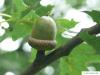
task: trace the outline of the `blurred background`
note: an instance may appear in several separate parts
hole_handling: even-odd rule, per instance
[[[5,0],[0,0],[0,75],[15,75],[22,71],[25,67],[27,68],[33,60],[35,57],[36,53],[35,49],[34,52],[27,42],[21,42],[24,40],[23,37],[18,38],[17,40],[13,40],[11,36],[5,38],[2,38],[2,36],[6,36],[6,31],[9,27],[9,23],[3,17],[3,15],[9,16],[11,15],[3,14],[2,13],[5,9]],[[50,5],[54,5],[54,7],[51,13],[52,13],[53,18],[64,18],[70,20],[72,19],[79,23],[75,26],[76,27],[70,29],[69,32],[67,29],[66,31],[62,33],[62,37],[67,38],[71,38],[77,34],[82,28],[87,28],[92,26],[96,24],[89,15],[81,11],[87,11],[96,10],[100,11],[100,0],[42,0],[40,1],[41,5],[45,6]],[[92,56],[89,57],[91,57],[90,59],[86,58],[85,53],[80,60],[74,60],[79,58],[80,54],[75,56],[75,52],[76,53],[78,52],[73,51],[69,58],[62,58],[59,60],[55,62],[50,65],[49,65],[38,73],[37,75],[74,75],[72,74],[77,75],[81,74],[77,72],[81,71],[80,69],[85,70],[97,70],[96,66],[99,64],[99,66],[98,70],[100,70],[100,63],[96,62],[97,63],[91,63],[91,61],[99,61],[100,57],[99,55],[96,59]],[[93,48],[89,46],[84,45],[83,47],[79,47],[79,52],[81,53],[80,49],[86,51],[86,53],[90,53],[94,52]],[[23,50],[23,52],[21,52],[20,51],[19,49]],[[85,62],[88,60],[90,60],[89,62]],[[67,65],[65,68],[64,65]],[[89,51],[86,50],[90,49],[89,50]],[[20,52],[21,53],[17,53],[18,52]],[[95,60],[91,60],[93,59],[95,59]],[[74,66],[72,65],[76,65],[76,66]],[[74,68],[75,72],[73,70]],[[32,54],[31,56],[29,55]],[[30,60],[25,60],[28,59]],[[85,63],[86,65],[83,64]],[[70,65],[71,65],[71,66],[67,66]],[[67,60],[67,64],[66,62]],[[75,64],[79,64],[77,65]],[[88,67],[87,65],[88,63]],[[71,73],[72,72],[74,73]]]

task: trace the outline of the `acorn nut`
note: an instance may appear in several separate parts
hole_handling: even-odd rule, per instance
[[[51,50],[55,48],[56,46],[56,39],[55,41],[56,37],[57,29],[55,21],[50,17],[48,16],[43,16],[41,17],[35,21],[35,22],[33,26],[32,33],[28,40],[29,45],[30,45],[34,48],[38,49],[39,50]]]

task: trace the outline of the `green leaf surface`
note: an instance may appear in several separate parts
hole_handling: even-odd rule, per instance
[[[61,74],[59,75],[81,75],[82,70],[83,71],[86,71],[87,70],[87,66],[88,62],[93,61],[100,61],[100,57],[98,54],[98,56],[94,54],[94,49],[90,46],[87,44],[81,43],[83,44],[81,44],[75,48],[73,50],[69,56],[61,58],[60,61],[60,67],[61,71],[60,69]]]
[[[31,11],[32,11],[32,10],[36,12],[36,14],[40,15],[38,16],[43,16],[45,14],[46,15],[51,9],[51,7],[49,6],[45,7],[40,4],[40,1],[42,0],[23,0],[24,4],[28,5],[27,6],[27,8],[23,11],[22,12],[21,18],[22,17],[26,15]]]
[[[61,74],[59,75],[80,75],[80,69],[77,69],[76,65],[74,65],[76,64],[71,61],[66,57],[67,58],[62,58],[61,61],[60,65],[61,69]]]
[[[23,0],[24,3],[29,7],[33,9],[37,9],[40,5],[40,1],[42,0]]]
[[[21,24],[17,23],[19,24],[14,24],[13,26],[13,30],[8,32],[9,37],[10,36],[12,36],[13,39],[15,40],[21,37],[24,37],[30,34],[32,29],[32,25],[27,25]]]
[[[93,47],[96,51],[100,52],[100,37],[97,37],[93,35],[89,35],[88,32],[84,31],[83,30],[80,34],[80,37],[86,42]]]
[[[54,6],[49,5],[47,6],[41,6],[37,9],[36,10],[35,12],[40,16],[49,15],[53,7]]]
[[[6,0],[5,4],[6,2],[6,11],[5,12],[11,15],[13,19],[16,19],[14,20],[18,19],[20,19],[18,18],[22,15],[20,14],[26,7],[23,2],[22,0]]]
[[[58,25],[63,28],[68,29],[73,27],[78,23],[73,20],[61,19],[57,19],[56,21],[57,25]]]
[[[28,8],[24,9],[21,13],[21,17],[19,18],[22,18],[28,14],[31,10],[30,8]]]
[[[85,11],[87,14],[91,16],[93,20],[99,24],[100,24],[100,11],[93,10],[91,11]]]
[[[21,21],[23,21],[24,24],[32,24],[33,25],[35,20],[39,18],[40,16],[35,13],[36,12],[32,10],[28,12],[27,15],[25,15],[23,14]]]
[[[64,45],[65,43],[69,41],[69,39],[68,38],[64,38],[62,35],[62,33],[58,32],[56,37],[57,43],[57,47]]]
[[[63,32],[67,30],[65,29],[69,29],[73,27],[78,23],[73,20],[69,21],[71,20],[63,19],[58,19],[56,20],[57,28],[57,38],[56,39],[58,43],[57,47],[58,45],[58,47],[65,44],[65,43],[69,41],[69,39],[68,38],[64,38],[62,35]]]
[[[0,75],[3,75],[1,74],[5,75],[4,74],[5,73],[10,71],[13,72],[17,75],[19,75],[19,73],[21,73],[24,69],[25,68],[29,66],[29,57],[23,53],[22,53],[15,51],[16,52],[11,52],[5,53],[0,55]],[[27,62],[26,60],[27,57]]]
[[[86,0],[77,0],[79,1],[75,0],[66,0],[66,3],[70,4],[73,8],[79,9],[81,7],[85,4]]]
[[[31,52],[31,56],[30,61],[32,64],[33,60],[35,60],[37,52],[37,50],[33,48]]]
[[[37,13],[36,15],[34,11],[30,11],[27,15],[23,17],[23,18],[16,21],[13,21],[9,22],[10,26],[11,29],[12,27],[12,30],[6,33],[8,34],[8,35],[13,37],[14,40],[15,38],[15,40],[21,37],[24,37],[31,34],[32,28],[34,21],[34,20],[38,18],[38,17]]]

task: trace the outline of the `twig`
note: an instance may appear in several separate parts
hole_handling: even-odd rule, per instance
[[[80,39],[82,38],[79,37],[79,34],[74,37],[67,43],[65,45],[58,48],[54,50],[54,51],[47,55],[41,58],[40,57],[38,61],[37,58],[35,60],[29,68],[25,71],[23,71],[25,72],[20,75],[34,75],[42,69],[53,62],[60,58],[60,57],[67,56],[71,53],[72,49],[74,48],[83,42],[84,41]],[[92,27],[84,30],[88,31],[88,33],[92,35],[95,34],[100,33],[100,25],[96,25]]]
[[[37,53],[36,59],[39,60],[45,57],[45,51],[43,50],[38,50]]]
[[[0,16],[4,16],[10,18],[11,18],[11,16],[7,14],[1,13],[0,12]]]
[[[36,58],[32,65],[22,74],[20,75],[33,75],[33,69],[38,69],[37,70],[40,68],[38,67],[35,68],[36,64],[37,66],[41,63],[40,60],[43,60],[41,59],[45,58],[45,51],[43,50],[38,50],[37,53]],[[37,64],[37,62],[38,62],[38,63]]]

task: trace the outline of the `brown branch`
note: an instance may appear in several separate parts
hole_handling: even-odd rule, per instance
[[[79,34],[74,37],[67,43],[65,45],[58,48],[54,50],[54,51],[47,55],[43,57],[39,58],[39,60],[37,60],[37,57],[35,60],[29,68],[25,71],[23,71],[25,72],[20,75],[34,75],[42,69],[53,62],[60,58],[60,57],[67,56],[71,53],[72,49],[74,48],[83,42],[84,41],[80,39],[82,38],[79,37]],[[95,34],[100,33],[100,25],[96,25],[92,27],[84,30],[88,31],[88,33],[92,35]]]
[[[40,60],[40,59],[45,57],[45,51],[43,50],[38,50],[37,53],[36,58],[37,60],[34,61]]]

